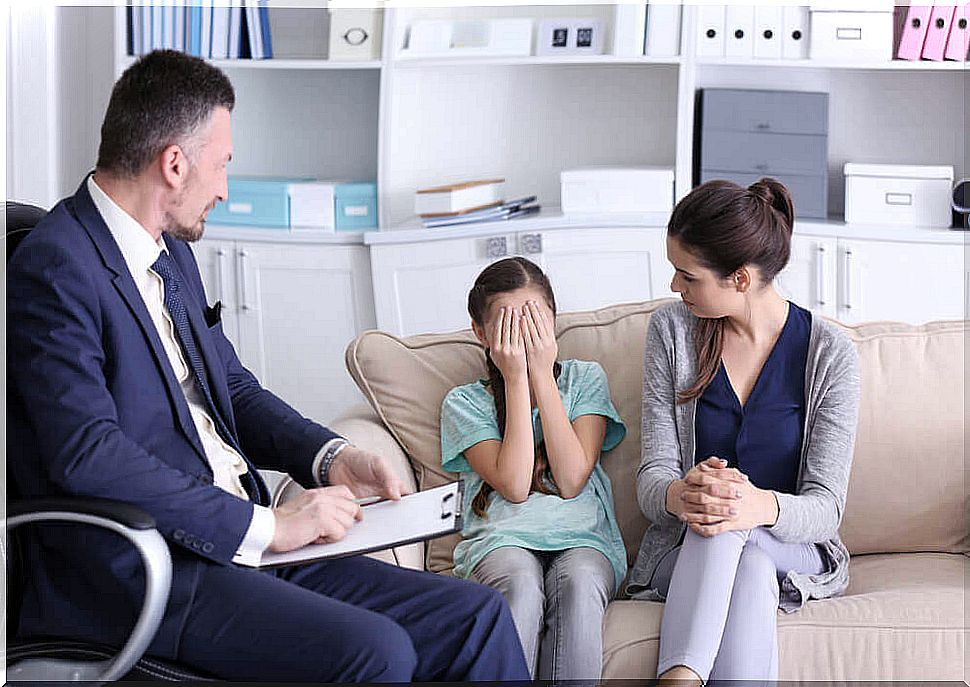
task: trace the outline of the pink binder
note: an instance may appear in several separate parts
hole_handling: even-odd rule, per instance
[[[896,58],[906,60],[920,60],[933,6],[911,5],[908,10],[905,23],[897,52]]]
[[[944,60],[944,54],[955,8],[952,4],[947,6],[935,4],[931,15],[921,56],[924,60],[940,61]]]
[[[970,13],[970,3],[956,6],[952,21],[944,58],[948,60],[962,61],[968,59],[968,49],[970,49]]]

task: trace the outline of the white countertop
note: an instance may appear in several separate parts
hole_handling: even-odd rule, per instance
[[[364,241],[364,232],[314,230],[304,229],[267,228],[206,224],[204,238],[210,240],[232,240],[279,243],[300,243],[350,245],[362,245]]]
[[[218,225],[207,225],[204,238],[212,240],[234,240],[279,243],[297,243],[347,245],[387,245],[494,236],[512,233],[576,229],[643,228],[661,231],[665,229],[670,213],[602,213],[594,215],[563,215],[559,208],[548,208],[536,215],[517,219],[425,229],[418,219],[388,230],[361,232],[329,232],[322,230],[295,230]],[[849,239],[950,244],[970,244],[970,232],[934,227],[891,226],[874,224],[849,224],[840,220],[811,220],[795,221],[795,235]]]

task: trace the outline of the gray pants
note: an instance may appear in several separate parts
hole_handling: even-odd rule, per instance
[[[790,544],[781,542],[762,527],[750,530],[730,531],[706,538],[688,529],[682,544],[664,556],[656,568],[649,585],[666,597],[661,629],[658,675],[675,666],[685,665],[705,680],[777,680],[778,669],[776,625],[780,582],[790,570],[811,574],[822,573],[824,566],[820,552],[814,544]]]
[[[545,680],[599,680],[602,667],[602,622],[605,609],[614,592],[614,571],[608,559],[597,550],[585,547],[546,552],[508,546],[494,550],[485,556],[472,573],[472,579],[499,590],[507,600],[522,644],[529,669],[534,678]]]

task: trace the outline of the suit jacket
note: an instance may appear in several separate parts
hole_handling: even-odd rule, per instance
[[[117,244],[95,206],[84,181],[74,196],[61,201],[22,243],[8,265],[8,465],[20,493],[26,497],[77,495],[111,498],[137,505],[152,516],[173,553],[173,584],[165,619],[152,652],[175,656],[179,629],[204,565],[229,565],[249,526],[254,505],[216,487],[182,391],[164,351],[156,329]],[[140,557],[114,534],[74,525],[51,525],[27,536],[24,554],[31,573],[21,612],[21,634],[69,636],[116,643],[124,639],[141,605],[143,589]],[[188,245],[166,236],[166,244],[185,281],[183,297],[218,409],[241,446],[264,495],[266,490],[253,466],[288,472],[302,484],[313,487],[312,460],[322,445],[336,435],[299,414],[259,384],[239,360],[218,319],[218,310],[207,308],[198,266]]]

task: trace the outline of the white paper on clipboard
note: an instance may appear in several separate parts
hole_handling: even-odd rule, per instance
[[[425,540],[460,531],[462,527],[462,503],[464,492],[464,483],[461,480],[405,496],[399,501],[383,501],[363,507],[363,520],[354,524],[343,539],[337,542],[322,544],[311,544],[287,553],[264,552],[257,567],[268,568],[368,553]]]

